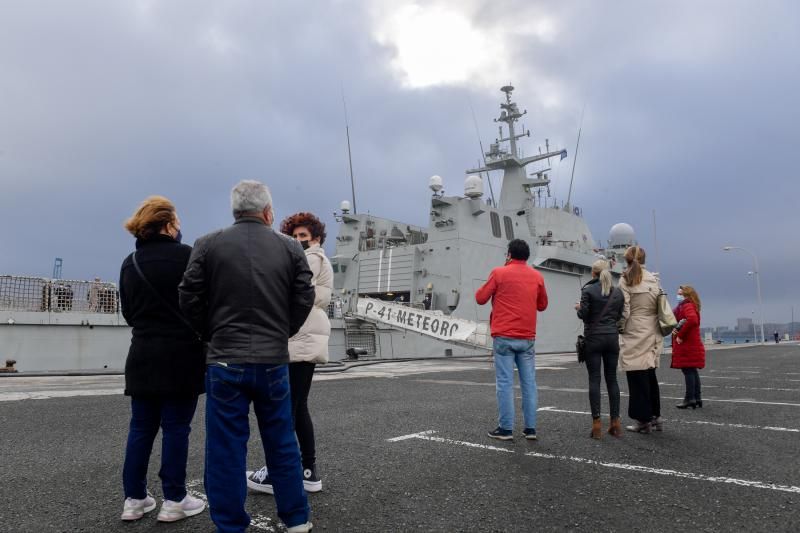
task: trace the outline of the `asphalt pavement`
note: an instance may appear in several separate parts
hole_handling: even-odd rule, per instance
[[[472,531],[800,531],[800,345],[782,344],[708,351],[708,367],[701,372],[704,408],[684,411],[673,407],[683,396],[683,374],[669,368],[669,356],[664,356],[659,370],[665,431],[648,435],[627,433],[620,440],[605,434],[600,441],[591,440],[586,371],[571,355],[537,356],[537,380],[539,387],[538,442],[523,440],[519,398],[514,442],[498,442],[485,435],[497,425],[493,367],[488,359],[420,361],[362,366],[316,376],[309,399],[317,435],[318,464],[324,491],[309,495],[315,531],[347,532]],[[122,504],[121,470],[130,407],[119,376],[0,378],[0,532],[202,532],[215,530],[207,512],[175,524],[157,524],[154,512],[134,524],[119,521]],[[194,420],[188,468],[189,490],[203,497],[204,408],[202,400]],[[252,493],[247,500],[253,531],[283,531],[272,496]],[[263,465],[263,453],[253,417],[248,463],[251,470]],[[160,456],[159,438],[150,463],[149,490],[160,500],[162,493],[157,475]],[[628,402],[624,373],[619,373],[624,424]],[[609,408],[604,395],[603,413]]]

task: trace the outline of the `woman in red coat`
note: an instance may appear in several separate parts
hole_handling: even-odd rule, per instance
[[[672,368],[680,368],[684,374],[686,386],[686,392],[683,402],[675,406],[680,409],[702,407],[700,376],[698,370],[705,367],[705,349],[700,336],[700,315],[701,303],[698,295],[693,287],[686,285],[679,286],[677,295],[678,305],[673,311],[680,327],[672,331]]]

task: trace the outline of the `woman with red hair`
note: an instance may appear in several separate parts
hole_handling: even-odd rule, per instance
[[[700,336],[700,312],[701,304],[700,299],[695,289],[688,285],[680,285],[677,294],[678,304],[673,311],[679,326],[672,331],[672,368],[680,368],[684,374],[686,389],[684,400],[675,407],[682,409],[702,407],[701,388],[699,370],[705,367],[705,349]]]
[[[314,306],[305,322],[296,335],[289,339],[289,349],[290,361],[289,368],[292,411],[295,423],[295,429],[302,457],[304,487],[307,492],[317,492],[322,490],[322,483],[317,472],[314,429],[307,402],[316,363],[328,363],[328,342],[330,335],[330,323],[327,309],[330,302],[333,288],[333,269],[321,246],[326,239],[325,226],[313,213],[302,212],[286,217],[281,224],[281,232],[298,240],[304,249],[308,262],[313,274],[311,283],[315,288],[315,299]],[[267,467],[265,466],[256,471],[247,473],[247,484],[251,489],[272,494],[273,490]]]

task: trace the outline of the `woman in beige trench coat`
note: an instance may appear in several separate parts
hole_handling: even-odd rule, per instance
[[[634,424],[625,428],[632,432],[649,433],[653,430],[661,431],[663,426],[660,416],[660,393],[656,373],[663,347],[663,338],[658,327],[657,298],[661,290],[658,277],[644,268],[646,256],[645,250],[638,246],[628,247],[625,253],[627,267],[619,284],[624,297],[622,333],[619,338],[621,368],[625,371],[629,390],[629,402],[628,415],[635,420]]]

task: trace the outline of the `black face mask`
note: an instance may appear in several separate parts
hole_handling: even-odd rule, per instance
[[[304,250],[308,249],[310,246],[310,241],[308,240],[301,240],[303,241],[299,241],[301,245]]]
[[[182,233],[180,229],[177,232],[176,236],[174,238],[175,241],[179,243],[181,243],[182,239]]]

